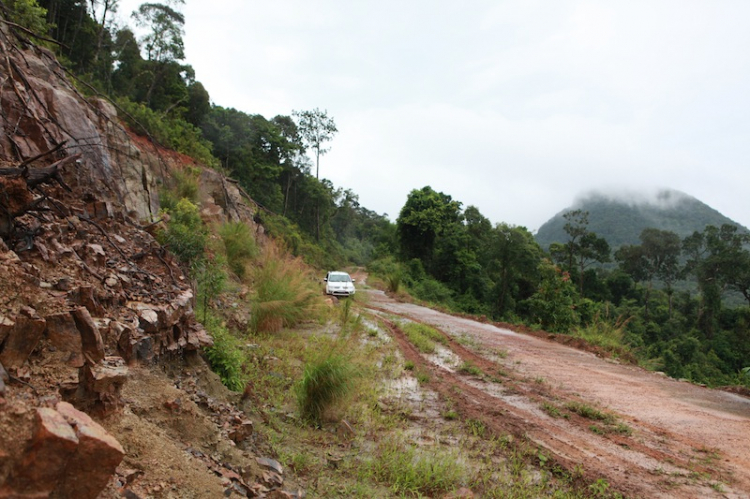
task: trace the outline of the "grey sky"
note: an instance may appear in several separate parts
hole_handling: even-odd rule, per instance
[[[589,190],[652,192],[657,186],[683,190],[742,224],[750,227],[749,160],[750,156],[750,1],[573,1],[406,0],[314,1],[186,0],[186,57],[216,104],[268,117],[314,108],[326,109],[339,127],[329,153],[321,158],[321,176],[357,193],[363,206],[396,219],[410,190],[428,185],[477,208],[494,223],[505,222],[534,229]],[[122,0],[120,11],[123,17],[141,2]]]

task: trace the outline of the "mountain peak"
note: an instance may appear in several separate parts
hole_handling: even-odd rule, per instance
[[[541,246],[547,249],[552,242],[564,243],[569,239],[564,230],[565,220],[562,216],[569,211],[580,209],[589,212],[589,230],[606,239],[613,248],[628,244],[640,244],[639,236],[642,230],[649,227],[676,232],[682,239],[696,231],[703,231],[707,225],[720,226],[724,224],[732,224],[748,230],[699,200],[681,191],[665,188],[650,190],[638,190],[614,189],[589,191],[578,196],[572,206],[562,211],[542,225],[535,236]]]

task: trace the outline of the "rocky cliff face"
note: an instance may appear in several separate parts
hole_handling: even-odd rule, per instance
[[[145,228],[158,216],[157,182],[169,182],[170,172],[187,160],[134,136],[119,123],[114,105],[102,100],[82,97],[50,51],[30,45],[0,22],[0,238],[0,497],[98,497],[125,454],[119,443],[91,417],[103,418],[122,410],[121,392],[134,366],[151,364],[166,356],[189,356],[212,341],[194,318],[192,288],[180,269]],[[235,185],[214,172],[205,171],[202,178],[203,216],[217,220],[252,220],[252,211]]]

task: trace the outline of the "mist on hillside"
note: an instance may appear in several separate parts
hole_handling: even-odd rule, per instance
[[[607,201],[627,205],[631,207],[644,206],[649,206],[660,209],[674,209],[686,201],[692,200],[697,201],[695,198],[683,192],[667,188],[655,188],[639,190],[630,189],[619,189],[612,187],[604,189],[599,189],[588,191],[577,196],[572,206],[572,209],[577,209],[592,202],[603,201]]]

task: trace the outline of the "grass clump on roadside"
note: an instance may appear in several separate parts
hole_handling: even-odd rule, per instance
[[[427,354],[433,354],[436,350],[435,342],[445,344],[446,340],[442,334],[433,328],[424,324],[409,322],[400,326],[411,343],[421,352]]]
[[[396,438],[384,440],[378,445],[373,458],[365,463],[360,472],[364,478],[372,476],[382,483],[389,485],[392,492],[400,496],[440,496],[457,488],[470,480],[469,472],[455,452],[438,449],[423,450],[410,446]]]
[[[305,366],[302,378],[297,387],[297,402],[301,418],[310,423],[316,425],[322,424],[325,417],[340,407],[345,402],[355,386],[356,369],[354,364],[342,354],[330,352],[310,362]]]
[[[467,361],[462,363],[458,368],[458,372],[478,377],[482,377],[484,374],[481,369],[470,362]]]
[[[252,299],[252,311],[251,328],[256,332],[275,333],[286,327],[293,327],[306,320],[316,320],[320,318],[322,309],[322,301],[320,292],[300,261],[283,258],[275,250],[268,248],[262,256],[260,264],[255,268],[252,281],[255,293]]]
[[[610,320],[601,316],[598,312],[594,317],[591,322],[584,326],[575,328],[572,335],[582,339],[592,345],[598,346],[615,355],[620,356],[630,351],[624,340],[626,327],[631,319],[620,317]]]
[[[574,413],[591,420],[598,421],[608,424],[614,424],[616,420],[615,416],[611,414],[602,412],[586,403],[572,401],[565,404],[565,408]]]

